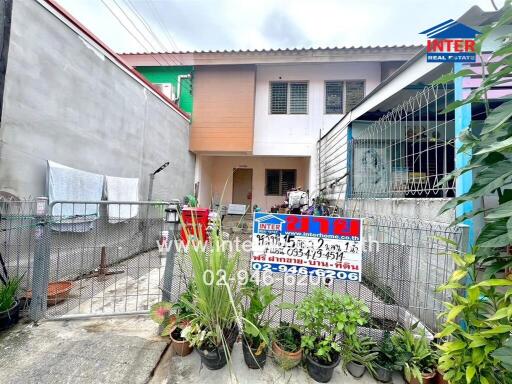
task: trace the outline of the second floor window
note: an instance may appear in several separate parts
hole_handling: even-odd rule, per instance
[[[325,81],[325,114],[339,114],[346,113],[358,104],[364,97],[364,80],[349,80],[345,81]]]
[[[308,82],[270,82],[270,114],[308,114]]]
[[[325,84],[325,114],[343,114],[343,85],[344,85],[342,81],[327,81]]]

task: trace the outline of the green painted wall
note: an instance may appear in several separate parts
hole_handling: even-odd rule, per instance
[[[143,67],[136,67],[136,70],[153,83],[171,83],[177,90],[178,76],[181,75],[188,75],[193,73],[193,66],[145,66]],[[178,103],[181,108],[192,115],[193,102],[192,89],[192,79],[182,79],[181,84],[181,89]]]

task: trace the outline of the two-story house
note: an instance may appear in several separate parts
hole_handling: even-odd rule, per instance
[[[317,174],[319,166],[317,159],[316,143],[322,131],[327,131],[396,69],[415,54],[422,47],[414,46],[325,48],[248,51],[221,51],[166,53],[122,54],[123,58],[140,72],[163,89],[171,89],[177,101],[190,100],[192,104],[185,110],[193,111],[189,149],[196,154],[196,172],[195,177],[198,197],[201,205],[236,203],[258,206],[267,210],[273,205],[283,203],[286,192],[293,187],[301,187],[313,196],[317,194]]]

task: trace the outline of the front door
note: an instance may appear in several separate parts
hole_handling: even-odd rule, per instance
[[[252,194],[252,180],[253,170],[245,168],[235,168],[233,176],[233,183],[232,202],[235,204],[242,204],[247,205],[250,211],[251,206]]]

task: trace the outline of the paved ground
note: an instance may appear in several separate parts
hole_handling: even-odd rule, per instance
[[[37,326],[30,324],[20,325],[9,331],[0,334],[0,383],[18,384],[33,383],[146,383],[150,378],[168,344],[156,335],[157,327],[148,317],[132,317],[128,318],[96,319],[92,320],[50,321],[44,322]]]
[[[241,344],[236,343],[232,356],[233,358],[231,367],[227,366],[219,370],[211,371],[201,366],[199,355],[195,352],[186,357],[173,356],[167,364],[167,376],[163,377],[155,377],[150,384],[236,384],[286,384],[309,383],[317,383],[311,379],[303,368],[295,368],[289,371],[284,371],[273,363],[272,359],[268,359],[266,364],[263,370],[254,370],[247,368],[243,358]],[[335,369],[334,375],[330,383],[335,384],[363,384],[378,383],[367,373],[360,379],[356,379],[349,375],[344,374],[340,366]],[[398,384],[404,382],[399,374],[395,374],[393,378],[393,383]]]

